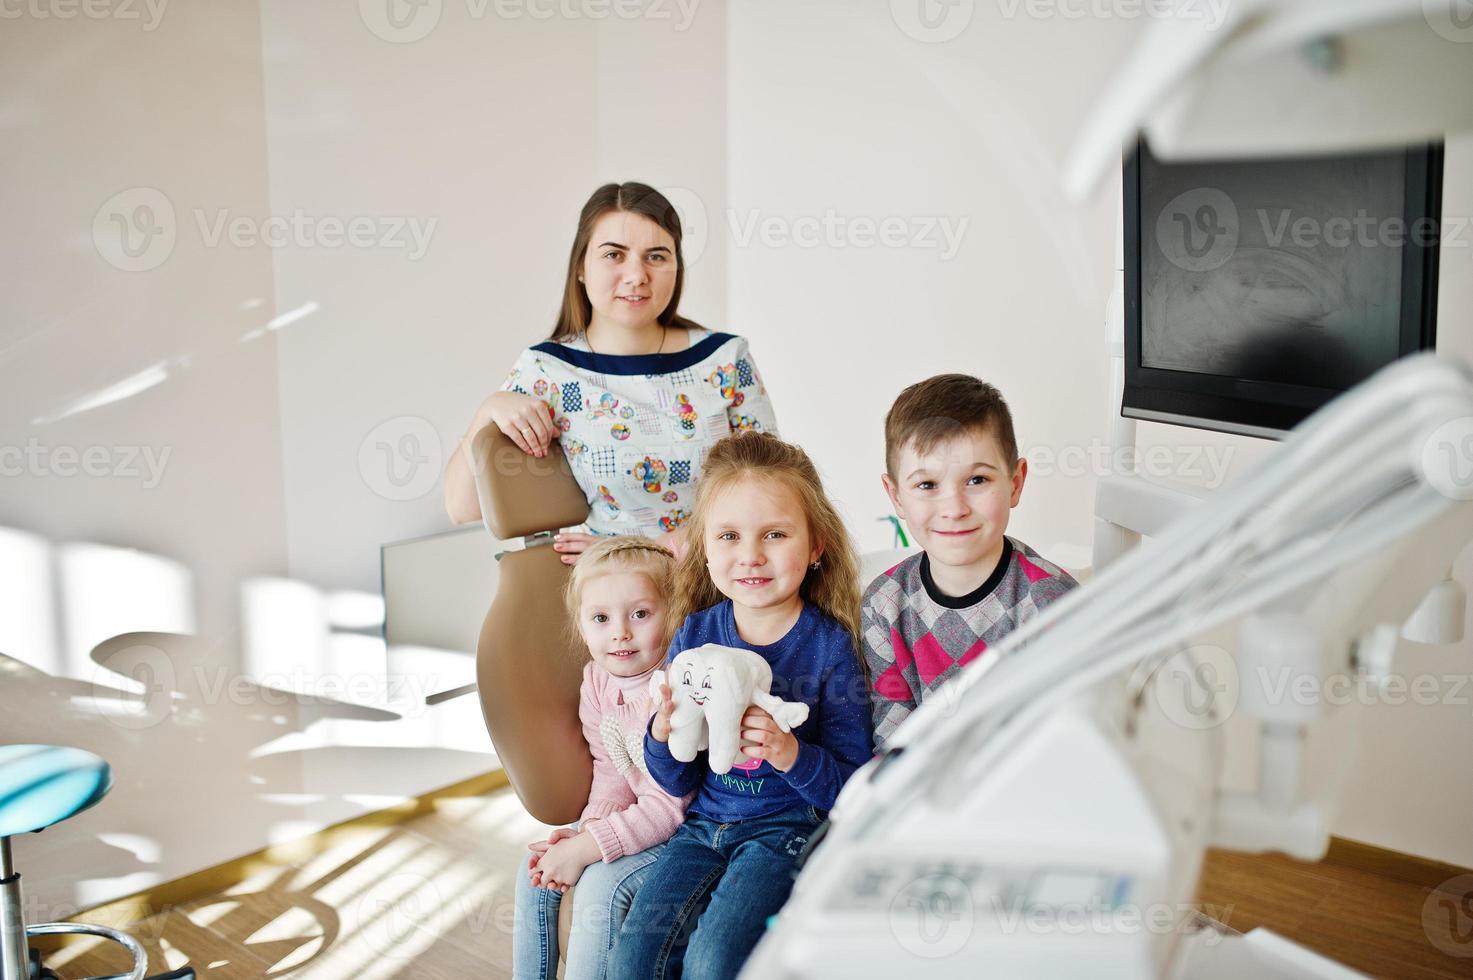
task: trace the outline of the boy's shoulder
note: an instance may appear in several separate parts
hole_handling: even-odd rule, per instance
[[[917,551],[876,576],[867,586],[863,595],[863,601],[867,603],[876,598],[898,599],[903,594],[921,587],[920,569],[924,556],[924,551]]]
[[[1001,594],[996,588],[977,604],[999,597],[1008,605],[1029,595],[1036,605],[1052,601],[1078,585],[1077,581],[1062,567],[1045,558],[1025,543],[1008,536],[1011,545],[1008,574],[1004,577]],[[866,589],[863,596],[863,606],[879,616],[893,620],[913,597],[926,595],[926,588],[922,570],[925,553],[918,550],[875,578]]]
[[[1078,583],[1065,569],[1045,558],[1025,543],[1010,537],[1013,546],[1012,553],[1012,561],[1016,569],[1029,584],[1034,592],[1041,592],[1045,594],[1060,594],[1076,587]]]

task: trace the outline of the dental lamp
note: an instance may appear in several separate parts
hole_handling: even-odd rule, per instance
[[[1153,19],[1085,122],[1066,160],[1063,185],[1071,197],[1080,201],[1117,169],[1124,147],[1143,131],[1154,155],[1163,160],[1314,154],[1402,147],[1473,126],[1473,4],[1459,0],[1176,0],[1167,16]]]

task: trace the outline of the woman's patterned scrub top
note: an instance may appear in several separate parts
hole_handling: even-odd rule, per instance
[[[562,447],[590,504],[589,529],[598,535],[635,534],[657,538],[682,524],[690,515],[705,456],[716,441],[735,431],[752,430],[777,433],[774,411],[744,338],[735,335],[692,330],[687,350],[649,355],[613,355],[593,353],[583,344],[542,343],[524,350],[501,389],[538,397],[551,407]]]

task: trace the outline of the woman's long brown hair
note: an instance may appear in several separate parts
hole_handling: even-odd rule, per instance
[[[652,187],[638,182],[604,184],[592,194],[581,211],[577,231],[570,254],[561,309],[554,329],[549,339],[555,342],[563,342],[583,337],[591,321],[592,307],[583,284],[578,279],[595,225],[606,213],[618,211],[639,214],[652,220],[670,235],[674,242],[676,277],[670,301],[657,317],[657,322],[664,327],[700,328],[699,324],[678,315],[677,311],[682,292],[685,264],[682,249],[682,230],[678,214],[667,198]]]
[[[735,483],[745,479],[769,480],[791,489],[805,514],[811,538],[822,551],[818,570],[808,570],[800,587],[800,597],[840,623],[849,634],[862,671],[868,676],[867,666],[859,652],[861,595],[859,565],[854,546],[839,514],[825,493],[818,471],[804,450],[769,433],[743,432],[726,437],[713,446],[704,464],[693,512],[686,524],[686,550],[676,566],[674,593],[670,607],[672,633],[690,614],[711,607],[726,598],[713,583],[707,568],[704,533],[710,502]]]

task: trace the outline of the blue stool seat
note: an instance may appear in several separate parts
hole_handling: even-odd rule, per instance
[[[111,770],[107,762],[96,755],[76,748],[44,745],[0,745],[0,838],[41,830],[68,818],[100,801],[111,788]]]

